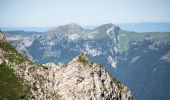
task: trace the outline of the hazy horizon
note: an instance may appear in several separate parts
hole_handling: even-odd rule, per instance
[[[67,24],[73,22],[78,24],[82,26],[95,25],[99,25],[107,23],[112,23],[116,24],[121,23],[128,23],[149,22],[165,22],[170,23],[170,10],[169,12],[170,6],[170,1],[168,0],[125,0],[127,1],[119,0],[73,0],[69,1],[63,0],[47,0],[49,1],[41,0],[28,0],[30,1],[22,0],[1,0],[0,3],[0,17],[1,15],[0,23],[0,27],[50,27]]]

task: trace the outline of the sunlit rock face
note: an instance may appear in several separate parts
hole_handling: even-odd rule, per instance
[[[55,71],[57,72],[52,72],[54,77],[52,77],[54,83],[53,85],[58,93],[61,97],[63,99],[71,100],[74,99],[79,100],[77,99],[90,100],[100,100],[109,99],[132,100],[133,98],[127,88],[128,87],[123,86],[123,84],[119,83],[115,78],[109,75],[101,65],[91,62],[86,58],[84,54],[80,54],[79,56],[75,58],[65,67],[60,68],[60,70]]]
[[[79,56],[75,58],[67,65],[66,65],[44,64],[45,70],[41,69],[38,69],[34,72],[30,73],[30,74],[42,76],[44,80],[45,81],[41,82],[38,80],[34,81],[32,88],[36,88],[39,90],[35,91],[31,91],[34,93],[33,97],[46,99],[48,97],[52,99],[57,98],[57,99],[66,100],[80,100],[78,99],[85,100],[106,100],[106,99],[110,100],[114,99],[125,100],[133,100],[134,98],[132,97],[130,92],[127,87],[122,84],[113,77],[108,74],[104,68],[100,65],[92,62],[88,60],[88,59],[84,54],[80,54]],[[30,78],[24,77],[28,80]],[[42,91],[44,92],[39,92]],[[37,95],[40,94],[42,95]],[[55,94],[54,96],[52,95]]]

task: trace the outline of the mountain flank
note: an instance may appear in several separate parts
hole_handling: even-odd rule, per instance
[[[85,100],[89,99],[90,100],[132,100],[134,99],[131,94],[127,87],[123,85],[123,84],[116,80],[116,78],[108,74],[104,68],[99,64],[92,62],[82,53],[71,61],[66,65],[61,64],[57,65],[52,63],[42,64],[44,65],[34,63],[27,58],[23,56],[14,49],[10,44],[6,42],[5,36],[0,32],[0,99],[9,99],[16,100],[21,99],[28,100],[26,99],[37,100],[41,99],[58,100]]]

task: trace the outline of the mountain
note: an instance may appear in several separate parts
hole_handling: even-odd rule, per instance
[[[84,52],[86,54],[91,55],[94,57],[99,56],[104,57],[106,50],[107,52],[108,53],[115,54],[115,50],[114,49],[120,50],[120,51],[124,49],[116,49],[118,48],[122,48],[118,45],[117,41],[119,41],[123,35],[124,34],[119,34],[120,29],[112,24],[106,24],[101,26],[100,27],[93,30],[87,31],[85,31],[79,27],[77,27],[78,29],[74,29],[75,27],[74,26],[70,25],[68,25],[62,26],[57,28],[56,31],[51,32],[51,30],[48,32],[41,35],[35,39],[34,40],[32,43],[32,45],[28,47],[28,50],[29,52],[38,63],[46,63],[51,61],[53,62],[57,62],[68,63],[68,61],[72,59],[76,54],[77,56],[80,52]],[[66,30],[66,31],[62,33],[60,33],[64,26]],[[74,27],[69,29],[70,32],[68,32],[68,27]],[[103,48],[104,45],[107,48]],[[107,50],[105,49],[108,48]],[[106,44],[107,42],[107,46]]]
[[[95,28],[91,30],[84,29],[80,26],[76,24],[70,24],[59,26],[37,36],[29,36],[32,40],[29,45],[25,46],[26,43],[24,41],[28,39],[11,41],[10,37],[15,37],[8,35],[7,39],[13,46],[23,54],[29,57],[32,57],[35,62],[42,64],[50,62],[57,63],[61,63],[68,64],[74,57],[82,52],[86,55],[93,61],[101,64],[105,66],[106,71],[107,71],[112,75],[116,76],[119,80],[128,86],[132,92],[133,96],[138,100],[152,100],[150,99],[158,100],[163,99],[168,100],[169,93],[170,89],[169,85],[170,83],[169,79],[170,75],[170,66],[169,68],[170,62],[170,32],[140,32],[140,33],[129,31],[123,30],[117,26],[111,23],[108,23]],[[25,48],[20,50],[20,47]]]
[[[36,64],[32,62],[27,58],[23,56],[19,53],[12,47],[7,42],[3,33],[0,33],[0,99],[10,99],[14,100],[23,99],[28,99],[35,100],[39,99],[62,100],[74,99],[76,100],[80,99],[87,100],[87,99],[92,100],[101,100],[105,99],[110,100],[134,100],[126,86],[116,80],[116,78],[110,75],[106,71],[102,65],[92,62],[82,53],[66,65],[62,64],[58,65],[51,63],[40,65],[41,64]]]
[[[159,22],[161,23],[155,22],[142,22],[140,23],[127,23],[117,24],[119,27],[125,30],[133,31],[138,32],[170,32],[170,23],[165,23],[161,22],[163,23]]]
[[[170,23],[158,22],[141,22],[137,23],[119,23],[115,25],[119,26],[121,29],[125,30],[139,32],[170,32]],[[1,30],[5,32],[8,31],[6,32],[15,31],[24,31],[28,32],[32,31],[37,32],[46,32],[52,28],[53,27],[1,27]],[[85,29],[91,29],[91,30],[97,27],[97,25],[84,25],[86,26],[81,26]],[[74,24],[76,23],[71,23]]]

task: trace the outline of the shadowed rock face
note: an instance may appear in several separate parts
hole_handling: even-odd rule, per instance
[[[24,57],[14,49],[7,43],[5,42],[1,42],[0,49],[0,58],[1,58],[3,62],[3,66],[5,67],[9,66],[8,68],[12,69],[16,76],[24,80],[19,84],[23,84],[23,91],[25,91],[21,94],[16,93],[18,99],[36,99],[34,100],[44,99],[57,100],[55,99],[64,100],[79,100],[77,99],[86,100],[133,100],[133,98],[130,93],[130,92],[127,88],[127,87],[122,84],[113,77],[109,75],[101,65],[92,62],[88,60],[88,58],[82,53],[77,57],[72,60],[68,65],[64,65],[60,64],[61,65],[50,64],[38,65],[31,62],[31,61]],[[4,99],[8,99],[9,97],[10,96],[4,94],[4,95],[0,94],[0,98]]]

